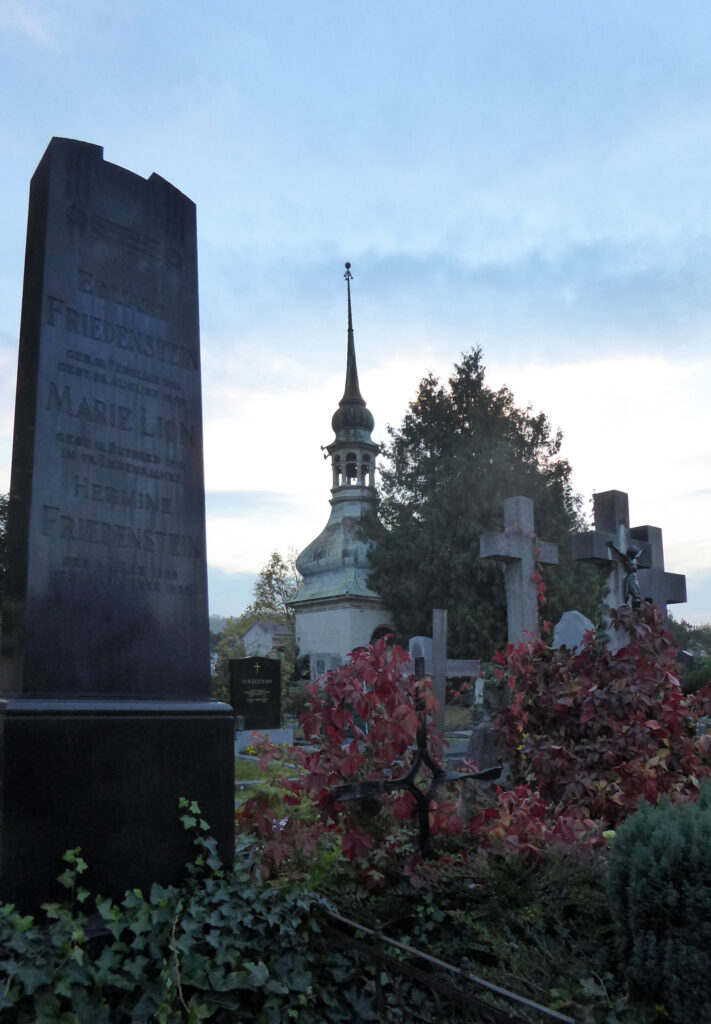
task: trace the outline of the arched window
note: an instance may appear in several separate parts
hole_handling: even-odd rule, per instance
[[[338,487],[341,482],[341,474],[342,470],[341,463],[341,458],[339,454],[333,456],[332,464],[333,474],[333,486]]]
[[[357,479],[357,457],[355,452],[348,452],[346,456],[345,483],[351,483]]]
[[[393,627],[386,624],[381,624],[373,630],[370,640],[370,644],[374,643],[378,640],[384,637],[390,637],[389,644],[391,646],[393,642],[392,638],[394,632]]]

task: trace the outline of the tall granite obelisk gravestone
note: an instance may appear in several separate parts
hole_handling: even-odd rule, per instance
[[[197,799],[226,859],[233,851],[233,723],[230,706],[210,700],[195,206],[155,173],[148,180],[104,160],[101,147],[55,137],[38,166],[31,182],[8,530],[9,560],[3,614],[0,704],[2,790],[0,896],[27,905],[55,896],[63,850],[80,845],[89,864],[88,887],[109,894],[179,879],[192,844],[179,822],[178,797]]]

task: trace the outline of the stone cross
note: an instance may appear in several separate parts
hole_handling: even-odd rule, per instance
[[[440,736],[444,736],[444,725],[446,694],[447,633],[447,609],[433,609],[432,668],[433,692],[438,702],[438,707],[433,717],[436,731]]]
[[[633,541],[629,523],[629,511],[628,496],[625,492],[612,490],[595,494],[593,498],[594,512],[594,530],[572,536],[572,559],[598,565],[607,569],[608,579],[607,603],[612,607],[616,608],[625,603],[627,570],[611,546],[625,553],[631,548],[642,551],[637,560],[639,568],[647,568],[651,563],[650,545],[639,539]]]
[[[613,490],[593,495],[595,530],[572,536],[572,559],[600,565],[608,568],[608,605],[616,608],[625,603],[627,570],[609,544],[614,544],[617,549],[624,552],[632,548],[641,552],[637,559],[639,588],[642,597],[652,600],[666,617],[666,605],[670,603],[682,603],[686,601],[686,576],[665,572],[661,528],[646,525],[630,529],[629,520],[628,495],[624,492]]]
[[[667,605],[687,602],[686,575],[666,572],[664,568],[664,554],[661,528],[646,525],[631,529],[631,535],[634,541],[649,544],[651,567],[639,571],[640,588],[643,596],[652,601],[667,619]]]
[[[521,496],[504,499],[504,534],[486,533],[480,537],[480,557],[496,559],[504,563],[508,626],[508,643],[515,643],[525,640],[527,635],[538,636],[538,594],[534,578],[536,563],[558,564],[558,545],[548,542],[537,542],[534,533],[534,505],[531,499]]]

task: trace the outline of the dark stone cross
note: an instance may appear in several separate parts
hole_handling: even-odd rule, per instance
[[[636,543],[640,541],[649,545],[651,566],[639,570],[639,582],[642,595],[658,606],[666,620],[668,604],[685,603],[687,600],[686,579],[685,575],[665,571],[662,532],[661,528],[646,525],[631,529],[631,535]]]
[[[504,499],[504,522],[505,530],[503,534],[485,533],[480,537],[480,558],[490,558],[504,562],[508,625],[508,642],[513,644],[525,640],[526,634],[538,636],[538,597],[536,585],[533,579],[537,562],[547,564],[558,564],[558,545],[548,542],[536,542],[534,531],[534,502],[526,497],[519,496]]]
[[[595,494],[593,498],[594,508],[594,530],[572,536],[572,555],[574,560],[595,564],[606,568],[608,575],[607,603],[615,609],[626,602],[628,571],[619,554],[634,551],[638,552],[636,562],[639,568],[649,567],[651,563],[651,546],[640,539],[633,541],[629,523],[629,512],[628,495],[624,492],[612,490]]]
[[[486,781],[498,778],[502,770],[501,764],[478,772],[463,773],[445,770],[433,759],[427,747],[426,720],[422,715],[417,734],[417,750],[412,764],[409,770],[404,776],[394,779],[369,780],[337,786],[330,792],[329,798],[332,803],[341,803],[356,800],[371,800],[377,797],[401,790],[405,790],[413,795],[417,804],[420,847],[421,856],[425,859],[432,859],[434,855],[431,848],[429,821],[429,805],[438,788],[445,783],[468,779],[478,779]],[[414,781],[423,763],[432,773],[432,779],[427,789],[423,791]]]
[[[686,580],[684,575],[669,573],[664,570],[664,558],[661,528],[646,525],[630,529],[628,495],[624,492],[613,490],[593,495],[595,530],[572,536],[573,559],[599,565],[608,569],[608,604],[615,609],[627,601],[629,587],[629,572],[618,552],[636,551],[637,581],[641,597],[653,601],[666,617],[666,605],[670,603],[684,603],[686,599]]]

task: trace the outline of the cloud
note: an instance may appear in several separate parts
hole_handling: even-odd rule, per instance
[[[16,31],[33,42],[45,47],[56,48],[56,43],[53,32],[54,27],[52,17],[47,10],[39,11],[37,2],[33,3],[29,0],[0,0],[0,25]]]
[[[256,578],[256,573],[244,572],[229,572],[208,563],[209,610],[211,615],[232,616],[239,616],[251,601],[253,588]]]
[[[213,519],[226,518],[231,519],[257,516],[276,517],[286,515],[296,506],[293,497],[282,493],[271,491],[261,491],[241,490],[239,491],[206,491],[206,513],[208,518]]]
[[[687,577],[687,592],[694,595],[694,603],[692,608],[687,611],[687,605],[673,605],[670,610],[675,619],[679,620],[684,619],[694,625],[706,625],[711,624],[711,568],[702,570],[690,572]]]

